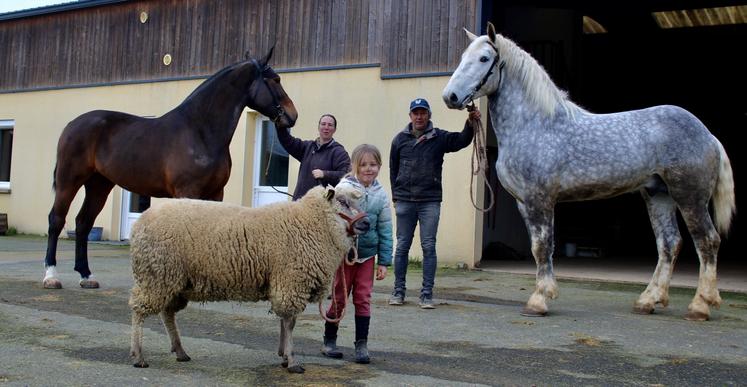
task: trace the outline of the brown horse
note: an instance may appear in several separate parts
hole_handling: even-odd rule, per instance
[[[243,110],[247,106],[270,118],[280,127],[292,127],[298,117],[295,106],[282,87],[277,73],[267,64],[272,55],[273,49],[261,60],[250,59],[224,68],[201,84],[178,106],[161,117],[149,119],[120,112],[97,110],[82,114],[67,125],[59,139],[54,177],[55,200],[49,215],[48,246],[45,261],[46,272],[43,282],[45,288],[62,288],[56,272],[57,242],[72,200],[81,186],[85,186],[85,199],[76,219],[76,232],[75,269],[81,276],[80,286],[86,288],[98,288],[98,282],[92,279],[87,257],[87,237],[111,190],[116,185],[144,196],[192,198],[221,201],[231,168],[229,145]]]

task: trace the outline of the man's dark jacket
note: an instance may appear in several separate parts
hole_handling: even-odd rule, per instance
[[[450,132],[438,128],[434,128],[430,120],[428,126],[420,138],[415,138],[411,132],[412,124],[408,124],[404,129],[396,135],[392,142],[390,154],[390,180],[392,188],[392,200],[421,202],[432,201],[442,201],[442,169],[444,153],[455,152],[469,145],[473,137],[473,129],[467,121],[462,132]]]
[[[293,200],[298,200],[309,190],[318,184],[335,186],[345,174],[350,171],[350,158],[343,146],[334,140],[320,146],[316,140],[301,140],[290,135],[289,128],[277,128],[278,139],[283,147],[289,154],[301,163],[296,186],[293,196]],[[315,168],[324,171],[324,177],[320,179],[314,179],[312,172]]]

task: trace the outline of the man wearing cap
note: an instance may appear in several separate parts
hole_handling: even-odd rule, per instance
[[[410,103],[410,123],[396,135],[392,142],[390,153],[390,179],[396,216],[396,229],[397,245],[394,259],[395,275],[394,290],[389,301],[389,305],[403,305],[406,291],[406,275],[410,250],[416,225],[420,223],[420,237],[423,254],[423,279],[419,305],[424,309],[433,309],[433,289],[437,264],[436,240],[442,197],[442,170],[444,153],[455,152],[468,146],[473,138],[472,119],[479,120],[481,115],[478,109],[470,112],[462,132],[450,132],[434,127],[431,121],[431,110],[427,100],[418,97]]]

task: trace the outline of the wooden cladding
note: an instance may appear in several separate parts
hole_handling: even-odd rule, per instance
[[[402,76],[453,71],[468,41],[462,29],[477,30],[477,0],[160,0],[156,1],[133,1],[10,20],[0,22],[0,92],[40,88],[205,76],[244,58],[246,53],[253,57],[261,57],[275,44],[275,50],[271,63],[275,69],[299,69],[339,65],[380,64],[382,76]],[[170,65],[164,65],[167,53],[170,57]]]

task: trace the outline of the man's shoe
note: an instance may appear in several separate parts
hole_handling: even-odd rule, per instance
[[[404,301],[404,295],[400,293],[394,293],[390,298],[388,303],[390,304],[388,305],[403,305]]]
[[[419,306],[423,309],[435,309],[435,306],[431,297],[421,297],[419,302]]]

